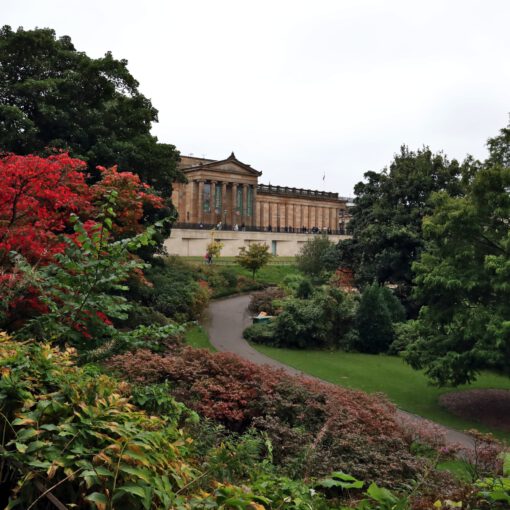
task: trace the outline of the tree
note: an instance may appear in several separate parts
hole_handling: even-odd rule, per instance
[[[244,247],[240,248],[240,251],[236,258],[237,263],[242,267],[253,272],[252,273],[253,279],[255,279],[255,275],[258,270],[267,264],[271,257],[266,244],[258,243],[251,243],[247,249]]]
[[[67,150],[72,156],[86,161],[90,172],[95,173],[97,165],[112,166],[118,163],[120,170],[137,172],[143,181],[170,196],[172,182],[183,178],[177,167],[179,155],[174,146],[160,143],[150,134],[151,124],[157,121],[157,111],[150,102],[138,89],[139,84],[127,70],[127,60],[115,60],[109,51],[103,58],[93,59],[76,50],[68,36],[57,38],[53,29],[24,30],[20,28],[15,32],[7,25],[0,30],[0,149],[18,154],[44,154],[49,147]]]
[[[307,241],[302,246],[299,253],[296,258],[296,263],[299,269],[306,274],[317,278],[323,271],[334,269],[337,267],[331,267],[330,260],[330,255],[334,248],[334,246],[329,239],[327,235],[318,235]]]
[[[424,220],[423,229],[428,242],[427,249],[413,267],[416,273],[416,297],[424,303],[417,321],[413,322],[415,340],[407,347],[406,360],[416,369],[422,368],[437,385],[457,385],[472,381],[481,369],[496,369],[510,376],[510,168],[494,162],[495,154],[491,155],[483,167],[475,176],[465,197],[452,197],[443,192],[434,197],[435,212]],[[503,145],[499,139],[491,148],[497,146],[500,153]]]
[[[219,257],[221,253],[221,251],[224,245],[220,242],[213,239],[210,243],[208,243],[206,250],[207,256],[211,256],[211,261],[213,257]]]
[[[424,246],[422,230],[422,219],[432,212],[430,198],[432,193],[443,190],[454,197],[463,194],[462,175],[466,174],[474,163],[468,159],[462,167],[456,160],[450,161],[442,154],[433,154],[427,147],[414,152],[403,146],[389,167],[378,173],[372,171],[365,173],[365,182],[358,183],[355,187],[355,197],[349,229],[353,236],[350,240],[340,241],[337,246],[337,265],[353,270],[358,285],[364,286],[376,280],[379,284],[390,283],[397,285],[397,294],[406,302],[410,295],[413,276],[412,264],[418,257]],[[412,315],[415,310],[412,303],[407,305]]]
[[[388,288],[383,287],[376,283],[374,283],[365,288],[362,294],[356,318],[356,323],[358,330],[359,338],[355,346],[362,352],[373,353],[387,352],[395,336],[393,323],[403,321],[405,317],[405,312],[399,301]]]
[[[94,322],[104,324],[103,316],[119,317],[119,312],[114,305],[123,299],[109,295],[105,288],[118,293],[120,284],[132,270],[140,267],[129,255],[127,248],[136,249],[149,244],[148,240],[134,243],[124,238],[137,234],[143,237],[148,229],[142,225],[142,209],[146,202],[155,208],[161,207],[162,199],[149,192],[138,176],[129,172],[118,173],[116,168],[102,169],[101,180],[92,186],[87,185],[83,171],[84,162],[64,153],[48,157],[8,155],[0,159],[0,310],[0,327],[15,330],[28,320],[45,314],[48,321],[53,312],[54,323],[71,329],[78,324]],[[75,316],[70,312],[62,316],[85,297],[86,301]]]

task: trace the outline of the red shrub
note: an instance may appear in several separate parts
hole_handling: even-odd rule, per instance
[[[397,421],[394,407],[382,395],[369,395],[360,391],[346,389],[309,379],[293,377],[271,368],[258,366],[227,353],[211,353],[205,350],[186,348],[163,356],[144,351],[116,356],[110,360],[110,366],[119,371],[131,381],[148,384],[168,380],[172,382],[174,396],[199,413],[223,424],[231,430],[241,432],[253,427],[268,434],[273,446],[274,461],[285,468],[292,476],[325,475],[334,470],[342,470],[367,481],[375,481],[388,487],[399,488],[410,479],[417,479],[425,470],[425,462],[412,455],[407,437]],[[447,475],[437,476],[433,474],[427,484],[433,488],[440,482],[452,485]]]

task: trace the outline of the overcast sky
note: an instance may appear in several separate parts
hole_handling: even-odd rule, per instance
[[[128,59],[130,71],[140,83],[140,88],[159,111],[159,122],[153,130],[161,141],[175,144],[182,153],[222,160],[233,151],[239,159],[264,172],[260,182],[329,190],[349,195],[366,170],[383,170],[403,143],[414,149],[425,145],[462,160],[468,152],[478,158],[485,157],[485,141],[508,123],[510,107],[510,2],[506,0],[309,0],[234,1],[212,0],[100,0],[0,0],[0,23],[27,28],[53,27],[59,35],[70,35],[77,49],[97,58],[110,49],[115,57]]]

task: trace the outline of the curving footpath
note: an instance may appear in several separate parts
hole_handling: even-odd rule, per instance
[[[239,356],[256,364],[267,365],[278,369],[282,369],[289,374],[305,376],[329,384],[328,382],[315,378],[292,367],[279,362],[253,349],[244,339],[242,335],[245,328],[251,324],[251,317],[248,311],[250,295],[239,295],[237,296],[215,300],[209,306],[206,320],[204,325],[208,333],[211,343],[218,351],[235,353]],[[434,423],[445,435],[448,444],[460,444],[463,448],[473,449],[473,439],[468,435],[442,425]],[[417,424],[424,423],[433,423],[426,419],[399,409],[396,414]]]

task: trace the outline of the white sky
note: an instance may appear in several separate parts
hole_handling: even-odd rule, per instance
[[[510,2],[506,0],[308,0],[260,0],[248,2],[241,0],[101,0],[0,0],[0,23],[17,28],[52,27],[60,35],[70,35],[77,49],[97,58],[110,49],[115,57],[128,59],[130,71],[140,83],[140,88],[159,111],[159,122],[153,130],[162,142],[174,143],[182,153],[222,160],[233,150],[239,159],[264,172],[260,182],[329,190],[348,196],[365,171],[383,169],[403,143],[414,149],[425,145],[462,160],[468,152],[478,158],[485,157],[485,141],[508,123],[510,107]]]

